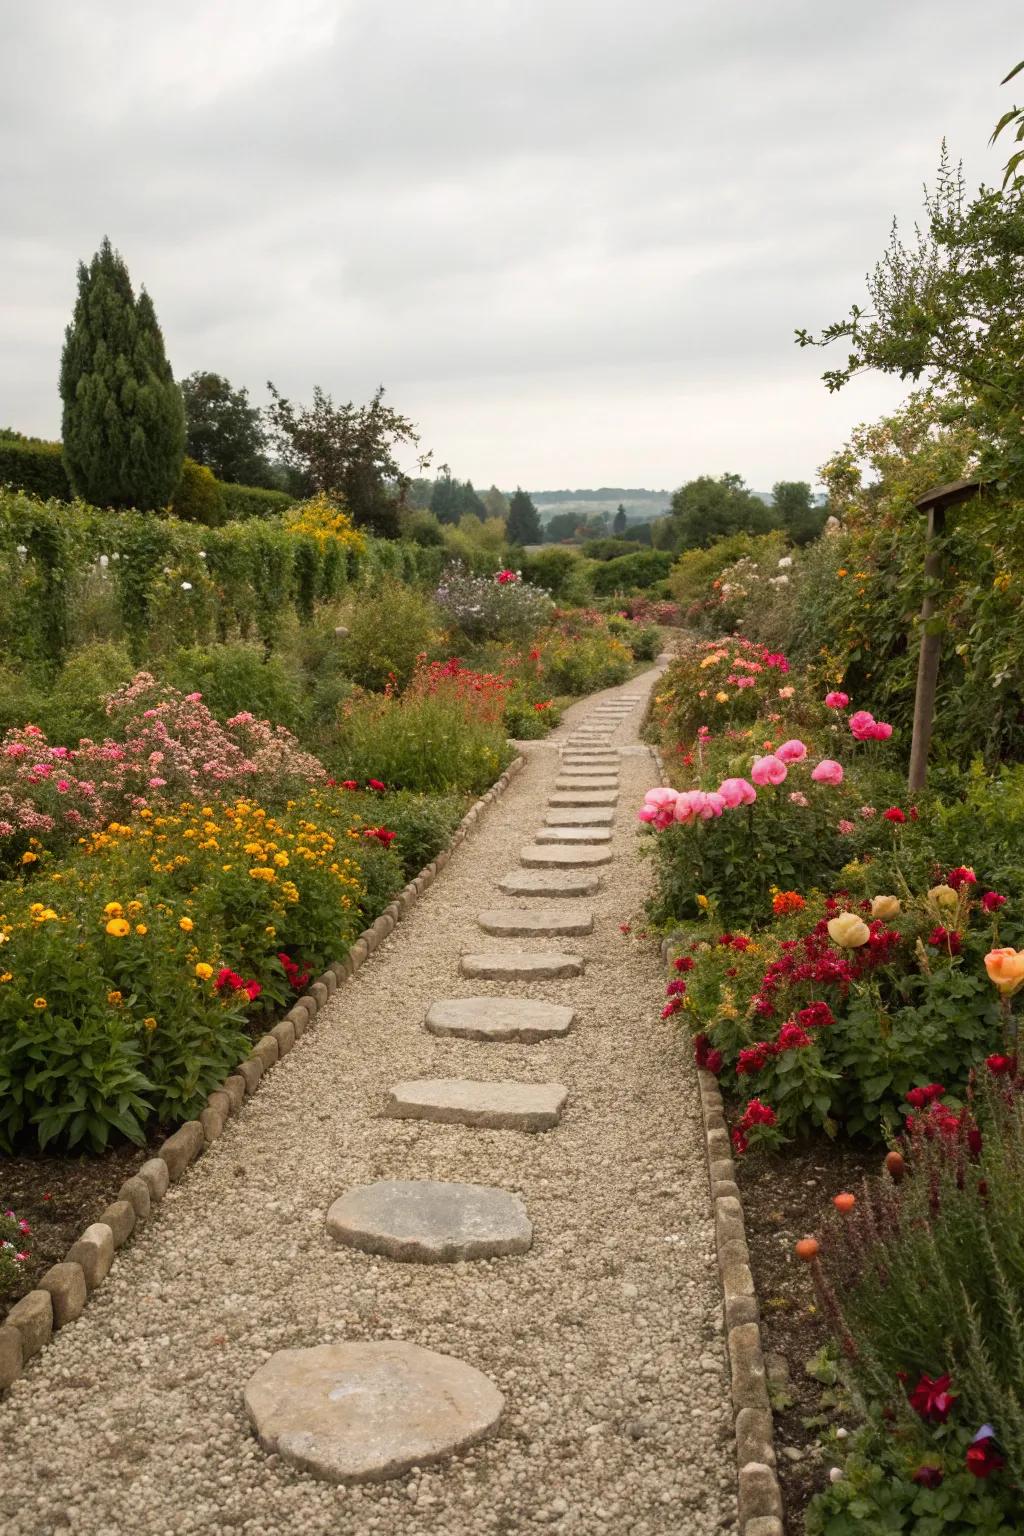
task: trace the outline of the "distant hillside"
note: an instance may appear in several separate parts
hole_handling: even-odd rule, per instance
[[[597,487],[599,488],[530,492],[531,497],[537,507],[543,522],[562,513],[572,512],[584,517],[606,513],[613,518],[620,504],[624,507],[629,523],[647,522],[662,515],[668,510],[671,500],[671,492],[667,490],[650,490],[645,488]]]

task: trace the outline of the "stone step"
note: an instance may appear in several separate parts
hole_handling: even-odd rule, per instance
[[[576,1016],[570,1007],[523,998],[469,997],[435,1001],[430,1007],[424,1021],[427,1031],[437,1036],[486,1041],[517,1041],[524,1043],[566,1035]]]
[[[501,1393],[489,1378],[469,1364],[409,1342],[388,1340],[337,1343],[277,1351],[249,1379],[244,1392],[245,1410],[263,1450],[316,1477],[335,1484],[379,1481],[399,1477],[414,1467],[433,1464],[483,1439],[496,1426],[505,1404]]]
[[[504,981],[561,979],[583,974],[584,963],[581,957],[555,950],[545,951],[524,951],[510,948],[506,951],[486,952],[473,952],[462,955],[460,962],[461,975],[470,978]],[[575,852],[579,850],[541,850]]]
[[[583,871],[537,870],[516,869],[507,873],[499,883],[499,888],[504,894],[522,897],[581,897],[595,894],[601,888],[601,879],[599,875]]]
[[[533,868],[587,866],[601,865],[611,862],[612,854],[610,849],[597,847],[563,847],[539,845],[531,845],[523,848],[520,852],[520,861],[525,868]]]
[[[618,802],[618,791],[614,789],[591,789],[564,791],[556,791],[549,795],[548,806],[615,806]]]
[[[556,905],[535,903],[525,907],[485,909],[478,914],[478,924],[487,934],[506,937],[549,937],[586,935],[593,931],[594,921],[593,912],[582,904],[563,903]]]
[[[545,824],[549,826],[577,826],[608,827],[614,823],[616,812],[612,809],[597,807],[564,807],[553,811],[548,811],[545,816]]]
[[[580,776],[565,774],[556,778],[555,787],[556,791],[575,790],[616,790],[619,786],[619,779],[617,775],[590,776]]]
[[[575,764],[608,768],[617,771],[622,764],[619,755],[604,748],[590,750],[590,749],[569,748],[560,756],[560,763],[564,765]]]
[[[392,1118],[422,1120],[484,1128],[536,1132],[550,1129],[560,1122],[568,1094],[567,1088],[558,1083],[529,1083],[511,1080],[485,1081],[452,1078],[414,1080],[396,1084],[389,1092],[385,1113]]]
[[[612,834],[608,828],[556,824],[544,826],[535,833],[535,842],[542,845],[547,844],[570,846],[606,844],[611,842]]]
[[[449,1262],[526,1253],[532,1244],[532,1227],[523,1203],[516,1195],[492,1186],[425,1180],[386,1180],[354,1188],[333,1203],[327,1213],[327,1230],[338,1243],[405,1262]]]

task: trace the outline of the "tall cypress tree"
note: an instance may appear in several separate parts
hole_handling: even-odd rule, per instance
[[[144,289],[136,300],[124,261],[106,238],[89,265],[78,265],[78,296],[62,354],[60,388],[63,405],[63,443],[65,467],[75,492],[94,505],[152,510],[169,504],[181,473],[186,437],[186,422],[182,397],[171,372],[152,301]]]
[[[506,530],[506,535],[510,544],[521,546],[543,542],[543,532],[538,513],[528,493],[518,487],[510,500],[510,507]]]

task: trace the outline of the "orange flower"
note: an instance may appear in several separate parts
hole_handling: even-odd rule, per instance
[[[1010,997],[1024,984],[1024,950],[1019,951],[1006,947],[991,950],[984,958],[985,967],[989,978],[1003,996]]]
[[[790,913],[802,911],[806,905],[805,899],[797,891],[778,891],[773,898],[773,910],[776,915],[784,915]]]

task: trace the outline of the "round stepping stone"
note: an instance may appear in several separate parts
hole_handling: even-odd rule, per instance
[[[523,951],[514,949],[503,952],[476,952],[463,955],[460,962],[461,973],[466,977],[493,980],[534,980],[559,979],[581,975],[583,971],[583,958],[558,951]],[[540,850],[576,853],[580,850]]]
[[[551,1129],[560,1121],[568,1094],[565,1086],[555,1083],[527,1083],[512,1080],[484,1081],[457,1079],[424,1079],[396,1084],[389,1092],[386,1110],[388,1117],[460,1124],[474,1127],[535,1132]]]
[[[535,833],[535,842],[540,845],[549,844],[569,846],[607,844],[611,842],[612,834],[608,828],[564,825],[546,825]]]
[[[499,889],[507,895],[527,897],[565,897],[586,896],[594,894],[600,889],[601,881],[599,875],[569,870],[532,870],[518,869],[509,872],[499,883]]]
[[[601,807],[564,807],[545,813],[545,824],[549,826],[611,826],[615,819],[615,810]]]
[[[528,1251],[532,1243],[532,1227],[522,1200],[507,1191],[493,1186],[424,1180],[386,1180],[354,1188],[334,1202],[327,1212],[327,1229],[337,1242],[404,1262],[446,1262],[504,1256]]]
[[[244,1393],[246,1411],[262,1449],[320,1478],[335,1483],[379,1481],[400,1476],[414,1466],[435,1463],[484,1438],[495,1426],[505,1405],[502,1395],[487,1376],[463,1361],[402,1341],[344,1343],[283,1350],[272,1355],[249,1380]]]
[[[619,798],[617,789],[598,789],[590,788],[552,792],[548,799],[548,806],[616,806]]]
[[[425,1017],[425,1028],[434,1035],[485,1041],[519,1041],[525,1043],[566,1035],[575,1017],[574,1010],[564,1006],[521,998],[470,997],[440,1000],[432,1004]]]
[[[555,906],[536,903],[528,907],[487,909],[478,914],[478,925],[490,935],[509,937],[576,936],[592,933],[594,924],[593,912],[583,905],[564,903]]]
[[[597,847],[565,847],[538,845],[522,848],[519,859],[525,868],[543,868],[553,866],[584,866],[599,865],[611,862],[612,854],[610,849]]]

